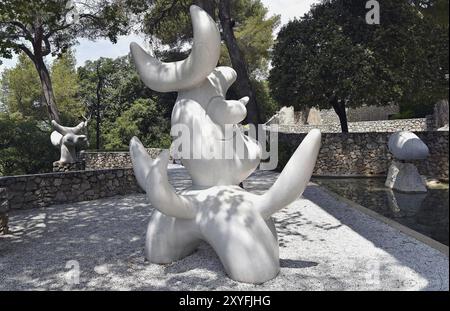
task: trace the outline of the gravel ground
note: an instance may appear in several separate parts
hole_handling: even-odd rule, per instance
[[[281,272],[277,277],[263,284],[255,285],[236,282],[227,277],[216,255],[207,244],[203,244],[194,254],[172,264],[160,265],[144,262],[143,251],[146,226],[152,211],[143,195],[133,195],[30,210],[14,211],[9,215],[12,234],[0,237],[0,290],[449,290],[449,262],[446,256],[422,243],[334,199],[318,186],[310,184],[301,198],[274,216],[279,237]],[[271,172],[257,172],[243,184],[248,189],[256,193],[266,191],[278,175]],[[172,182],[178,188],[187,187],[190,183],[184,169],[170,169]],[[74,272],[78,266],[80,272],[77,284]]]

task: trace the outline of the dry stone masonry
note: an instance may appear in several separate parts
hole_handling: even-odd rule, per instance
[[[389,138],[392,133],[374,133],[324,133],[322,136],[322,145],[316,165],[314,175],[319,176],[386,176],[389,167],[393,159],[392,155],[388,149],[388,142]],[[416,134],[429,148],[430,154],[426,160],[411,161],[418,169],[420,174],[437,178],[448,180],[449,168],[448,148],[449,148],[448,131],[435,131],[433,132],[416,132]],[[299,142],[302,141],[306,134],[300,133],[279,133],[280,162],[283,164],[283,158],[288,157],[292,154]]]
[[[128,151],[124,152],[98,152],[84,151],[81,156],[84,162],[84,164],[87,170],[105,169],[120,168],[131,168],[132,166],[130,155]],[[163,149],[155,148],[146,148],[147,151],[151,158],[156,158],[160,154]]]
[[[58,204],[91,200],[118,195],[122,195],[139,192],[141,191],[136,182],[132,169],[111,169],[107,170],[83,171],[15,176],[0,177],[0,188],[7,188],[7,196],[11,209],[22,209],[48,206],[54,204]]]
[[[5,188],[0,188],[0,233],[7,234],[8,232],[8,218],[9,204],[7,194],[7,189]]]
[[[84,162],[83,161],[79,161],[72,163],[64,163],[57,161],[55,162],[53,162],[53,172],[64,172],[75,171],[84,170],[85,168]]]
[[[430,129],[434,129],[434,121],[430,118],[417,118],[413,119],[386,120],[374,121],[348,122],[349,132],[354,133],[379,132],[394,132],[406,130],[417,132],[420,131],[429,131]],[[339,123],[329,123],[327,124],[316,125],[296,124],[279,124],[277,125],[280,132],[289,133],[306,133],[315,128],[319,129],[324,133],[341,133],[341,127]]]

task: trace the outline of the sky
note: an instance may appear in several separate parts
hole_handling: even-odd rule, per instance
[[[129,44],[134,41],[140,44],[145,43],[145,38],[138,35],[130,35],[128,36],[120,37],[117,44],[113,44],[108,40],[97,40],[95,42],[83,39],[79,39],[79,44],[75,48],[75,55],[77,62],[77,66],[83,66],[86,60],[95,60],[101,57],[115,58],[122,56],[127,55],[129,51]],[[268,16],[277,14],[281,16],[281,25],[285,24],[296,17],[300,17],[307,12],[308,12],[312,4],[319,2],[319,0],[261,0],[268,9],[269,11]],[[3,64],[0,65],[0,73],[6,68],[14,67],[17,59],[15,56],[13,59],[5,59],[1,58]],[[51,62],[51,59],[46,60]]]

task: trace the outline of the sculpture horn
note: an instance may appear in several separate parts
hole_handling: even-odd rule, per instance
[[[213,19],[203,10],[199,6],[192,5],[190,8],[190,13],[192,20],[194,39],[191,54],[185,60],[171,63],[164,63],[152,56],[148,54],[137,44],[133,42],[130,46],[131,52],[138,72],[144,84],[155,91],[164,92],[178,91],[190,88],[200,83],[213,71],[216,66],[220,56],[220,33]]]
[[[66,127],[59,124],[54,120],[53,121],[52,119],[51,124],[54,129],[54,130],[63,135],[70,134],[68,133],[77,135],[84,130],[85,124],[84,126],[84,122],[79,123],[77,126],[73,127]]]
[[[195,217],[196,213],[193,202],[189,201],[189,197],[178,195],[168,181],[167,171],[167,167],[169,160],[169,151],[165,150],[155,159],[151,158],[138,138],[133,137],[130,142],[130,153],[136,178],[140,187],[146,191],[149,200],[152,205],[162,213],[168,216],[187,219],[191,219]]]
[[[260,203],[256,206],[264,219],[268,218],[274,213],[296,200],[303,192],[311,178],[321,145],[321,132],[317,129],[313,129],[308,134],[294,153],[284,168],[277,180],[273,185],[261,198]]]

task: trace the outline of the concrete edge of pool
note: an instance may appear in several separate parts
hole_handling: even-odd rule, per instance
[[[323,186],[316,183],[310,182],[319,187],[335,199],[342,202],[355,209],[384,223],[405,234],[412,237],[421,242],[439,251],[449,257],[449,247],[446,245],[435,240],[399,223],[376,212],[365,207],[334,192]]]

